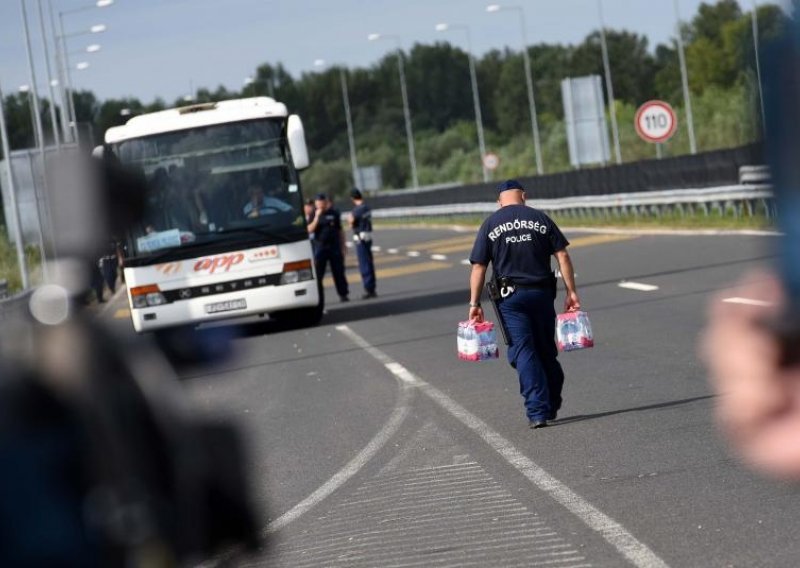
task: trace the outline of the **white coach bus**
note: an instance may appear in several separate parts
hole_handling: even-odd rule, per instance
[[[310,165],[302,123],[298,115],[289,115],[286,106],[270,98],[262,97],[195,105],[134,117],[124,125],[106,131],[104,151],[147,176],[149,191],[144,220],[126,235],[124,271],[133,326],[139,332],[186,325],[191,326],[215,320],[254,315],[291,319],[297,324],[312,325],[320,320],[323,311],[303,209],[303,200],[298,172]]]

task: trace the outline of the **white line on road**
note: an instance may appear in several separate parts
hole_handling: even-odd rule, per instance
[[[416,251],[409,251],[407,254],[407,256],[414,258],[418,257],[422,254],[420,252]]]
[[[433,254],[432,256],[431,254],[431,259],[437,261],[445,261],[447,260],[447,256],[442,254]]]
[[[737,304],[744,305],[760,307],[770,307],[774,305],[774,303],[766,301],[754,299],[739,297],[733,297],[721,300],[725,303]]]
[[[372,251],[375,252],[379,252],[381,251],[381,247],[376,245],[373,245],[371,248]]]
[[[633,282],[626,282],[624,281],[620,283],[619,282],[618,287],[628,289],[646,292],[650,292],[658,290],[659,286],[649,284]]]
[[[469,259],[465,259],[461,261],[461,264],[467,266],[471,265],[471,263]]]
[[[639,541],[619,523],[602,512],[561,482],[545,471],[479,418],[471,413],[448,396],[420,378],[392,359],[382,351],[374,347],[344,324],[337,329],[380,362],[398,379],[409,386],[418,389],[479,436],[511,465],[521,473],[538,488],[548,494],[571,512],[593,530],[597,532],[635,566],[645,568],[660,568],[668,565],[643,543]]]
[[[340,487],[364,467],[398,430],[409,413],[409,407],[414,391],[402,381],[398,381],[400,392],[396,405],[389,419],[381,429],[357,455],[325,483],[307,497],[278,518],[269,523],[263,533],[267,534],[277,532],[312,509]]]
[[[389,248],[391,249],[387,249],[387,253],[390,254],[397,254],[399,253],[399,249],[393,248]]]

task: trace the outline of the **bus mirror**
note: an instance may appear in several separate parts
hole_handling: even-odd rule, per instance
[[[290,115],[288,119],[287,128],[287,135],[289,146],[293,161],[294,166],[296,170],[302,170],[308,167],[310,163],[302,121],[298,115]]]

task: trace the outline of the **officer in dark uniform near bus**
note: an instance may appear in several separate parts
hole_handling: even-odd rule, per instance
[[[524,187],[513,179],[497,185],[499,209],[486,220],[479,230],[470,258],[471,264],[469,319],[483,322],[484,314],[480,301],[488,264],[492,264],[494,277],[499,290],[498,309],[509,337],[508,360],[517,373],[530,427],[539,429],[555,418],[560,408],[564,374],[557,357],[558,353],[555,341],[555,315],[556,280],[551,268],[550,256],[556,256],[567,290],[564,311],[577,311],[581,306],[576,289],[573,267],[567,248],[569,243],[555,223],[545,213],[525,205]]]
[[[349,301],[349,288],[345,273],[344,260],[346,252],[346,238],[342,225],[340,212],[334,207],[326,194],[322,193],[316,196],[314,218],[308,226],[308,231],[314,235],[314,253],[316,270],[321,294],[323,289],[322,282],[325,274],[326,266],[329,263],[337,292],[341,301],[345,302]]]
[[[362,192],[357,188],[353,188],[349,194],[353,203],[353,208],[350,214],[350,225],[353,230],[355,246],[363,285],[365,290],[362,299],[376,298],[376,279],[372,247],[372,215],[370,207],[364,202]]]

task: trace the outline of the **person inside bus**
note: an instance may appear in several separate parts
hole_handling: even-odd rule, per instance
[[[271,196],[266,196],[262,187],[254,184],[248,189],[249,201],[243,206],[243,215],[247,218],[251,219],[282,212],[286,212],[291,213],[292,207],[282,200]]]

